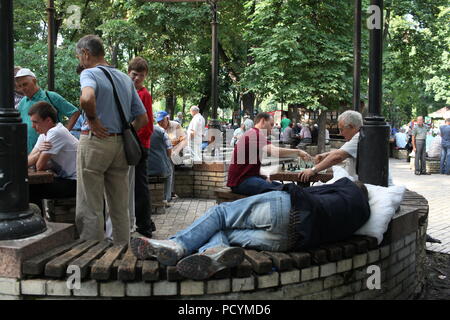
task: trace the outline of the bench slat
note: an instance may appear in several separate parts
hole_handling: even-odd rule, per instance
[[[73,242],[55,248],[49,251],[34,257],[30,259],[25,261],[22,266],[22,273],[29,275],[41,275],[44,271],[45,264],[59,255],[64,253],[83,242],[84,240],[79,239]]]
[[[269,257],[272,261],[273,264],[278,271],[284,271],[289,270],[293,268],[294,262],[292,258],[288,255],[284,253],[280,252],[274,252],[264,251],[263,253]]]
[[[142,280],[145,281],[158,281],[160,276],[159,277],[159,272],[160,266],[158,261],[154,260],[145,260],[143,261],[142,272]]]
[[[94,264],[91,269],[91,278],[97,280],[107,280],[110,278],[113,264],[119,257],[122,253],[126,247],[126,244],[119,245],[115,245],[108,249],[104,255],[98,260]]]
[[[81,256],[74,260],[71,264],[72,265],[78,266],[80,269],[80,273],[81,279],[85,279],[86,277],[89,273],[89,264],[92,262],[102,254],[111,244],[109,241],[102,241]]]
[[[311,255],[307,252],[291,252],[288,254],[292,257],[295,267],[297,267],[299,269],[305,268],[310,266],[311,264]]]
[[[126,281],[130,281],[135,279],[136,275],[136,267],[137,259],[133,253],[131,247],[129,247],[122,260],[118,268],[118,280]]]
[[[272,260],[262,253],[258,252],[254,250],[245,250],[245,254],[246,258],[251,264],[254,271],[258,274],[266,274],[272,271]]]
[[[97,240],[88,240],[73,248],[69,251],[60,256],[57,257],[46,264],[45,269],[45,275],[51,277],[55,277],[59,278],[63,276],[66,272],[67,266],[69,262],[75,259],[94,246],[100,241]]]

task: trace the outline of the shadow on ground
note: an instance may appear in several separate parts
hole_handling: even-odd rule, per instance
[[[450,254],[445,254],[428,251],[427,250],[425,267],[426,281],[425,287],[422,293],[417,299],[424,300],[450,300]]]

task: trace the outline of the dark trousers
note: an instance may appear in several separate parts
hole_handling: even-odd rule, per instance
[[[415,164],[415,170],[416,172],[425,173],[426,171],[426,140],[416,140]]]
[[[147,165],[148,149],[143,148],[144,154],[139,163],[135,167],[135,215],[136,221],[137,231],[152,231],[151,210],[151,202],[150,193],[148,188]]]
[[[39,206],[39,207],[43,215],[42,199],[54,199],[69,198],[76,197],[76,180],[59,178],[54,178],[53,183],[47,184],[33,184],[29,185],[29,201]]]

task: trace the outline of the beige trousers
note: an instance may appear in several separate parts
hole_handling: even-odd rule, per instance
[[[76,225],[81,239],[88,240],[101,240],[105,239],[103,208],[103,199],[105,194],[112,223],[114,244],[128,243],[130,238],[130,225],[128,209],[128,195],[129,191],[128,176],[128,166],[125,155],[122,136],[111,136],[104,139],[100,139],[92,135],[81,135],[77,153],[77,188],[76,211]]]

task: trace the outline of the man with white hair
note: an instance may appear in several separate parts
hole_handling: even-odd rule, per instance
[[[187,133],[188,135],[188,144],[190,148],[192,156],[194,162],[201,162],[202,158],[201,147],[204,133],[205,125],[205,121],[204,117],[200,114],[198,106],[193,106],[190,108],[190,112],[193,117],[188,127]]]
[[[345,168],[353,178],[357,179],[356,170],[357,151],[359,138],[359,131],[363,124],[363,120],[360,113],[352,110],[347,110],[338,117],[338,127],[341,134],[347,142],[339,149],[317,155],[315,158],[316,165],[311,169],[307,169],[299,173],[302,182],[309,181],[310,178],[319,172],[327,169],[346,160],[347,162]]]
[[[58,122],[62,122],[64,116],[69,118],[66,127],[69,131],[73,128],[80,114],[79,110],[73,105],[55,92],[45,91],[39,87],[35,74],[29,68],[22,68],[15,74],[16,88],[24,97],[17,107],[23,122],[27,124],[28,131],[27,148],[28,155],[33,149],[37,141],[39,135],[32,127],[32,123],[28,112],[33,105],[41,101],[45,101],[55,108],[57,112]]]

